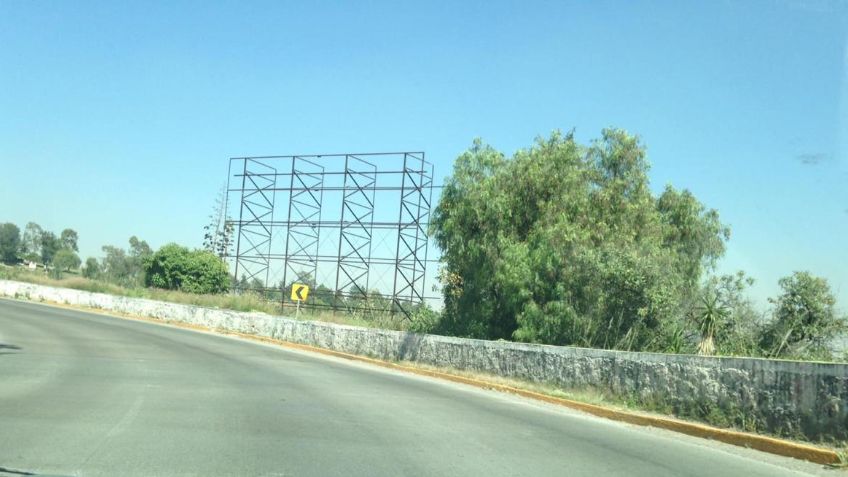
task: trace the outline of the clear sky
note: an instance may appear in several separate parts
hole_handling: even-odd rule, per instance
[[[848,2],[822,0],[669,2],[304,2],[0,1],[0,222],[37,223],[56,232],[70,226],[80,233],[81,258],[100,255],[101,244],[127,245],[129,235],[137,235],[156,247],[171,241],[197,247],[216,192],[225,180],[229,156],[360,151],[423,150],[436,165],[437,184],[450,172],[453,160],[477,136],[509,154],[553,130],[574,128],[582,142],[598,136],[604,126],[618,126],[640,135],[648,147],[653,188],[659,192],[667,182],[690,190],[732,226],[733,233],[721,271],[745,270],[759,281],[753,293],[759,302],[776,293],[778,278],[800,269],[828,278],[844,311],[848,306]]]

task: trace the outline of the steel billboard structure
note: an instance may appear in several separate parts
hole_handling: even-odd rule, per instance
[[[434,168],[422,152],[397,152],[393,153],[374,153],[238,157],[230,158],[227,187],[228,217],[234,229],[234,249],[227,258],[236,281],[236,290],[253,289],[270,296],[280,296],[285,307],[286,292],[293,283],[308,283],[312,288],[308,304],[316,308],[379,310],[408,315],[411,309],[437,297],[426,296],[425,290],[429,266],[437,261],[428,259],[429,241],[427,230],[431,210]]]

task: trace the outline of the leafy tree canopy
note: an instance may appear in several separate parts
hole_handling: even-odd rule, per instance
[[[22,244],[25,254],[35,254],[39,257],[36,260],[40,259],[41,249],[41,237],[43,233],[43,229],[38,224],[30,221],[25,227],[22,239]]]
[[[130,250],[130,256],[139,260],[143,260],[153,254],[152,250],[146,241],[138,239],[135,235],[129,238]]]
[[[617,129],[606,129],[599,140],[587,145],[578,144],[572,135],[557,132],[509,158],[479,141],[457,159],[452,176],[448,179],[433,218],[432,232],[443,253],[442,281],[446,307],[435,331],[473,337],[625,349],[659,349],[674,330],[685,298],[697,294],[701,275],[723,255],[729,229],[720,223],[717,212],[706,208],[689,192],[668,186],[658,198],[650,191],[645,148],[636,137]]]
[[[85,278],[94,279],[98,278],[100,275],[100,265],[97,259],[93,257],[88,257],[82,270],[82,274]]]
[[[108,245],[101,247],[105,255],[99,268],[99,274],[106,280],[119,285],[130,287],[139,286],[144,283],[144,275],[143,262],[152,255],[152,251],[147,242],[132,236],[129,240],[130,247],[128,251],[118,247]]]
[[[845,318],[838,316],[835,307],[836,301],[826,280],[806,272],[795,272],[791,276],[780,279],[779,284],[783,292],[777,299],[769,299],[775,307],[773,319],[768,325],[762,339],[762,347],[770,357],[807,357],[827,359],[831,357],[830,345],[835,338],[845,333],[848,328]]]
[[[77,269],[80,265],[81,261],[78,255],[72,250],[67,248],[63,248],[57,251],[53,259],[53,264],[56,270],[63,271],[69,271],[73,269]]]
[[[42,231],[40,242],[41,259],[44,264],[52,264],[54,257],[59,250],[63,248],[61,240],[52,232],[46,231]]]
[[[60,240],[63,248],[74,251],[74,252],[78,252],[78,233],[72,229],[68,228],[62,231],[60,235]]]

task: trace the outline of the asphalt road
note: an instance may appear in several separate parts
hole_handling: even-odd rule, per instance
[[[0,476],[26,473],[85,476],[92,475],[239,475],[398,476],[403,475],[710,476],[771,476],[821,474],[837,477],[840,472],[824,470],[820,466],[658,430],[617,423],[517,397],[327,357],[217,335],[40,305],[0,299]]]

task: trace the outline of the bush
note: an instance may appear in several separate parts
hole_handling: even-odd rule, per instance
[[[437,329],[437,327],[440,317],[439,313],[426,306],[422,306],[413,310],[411,314],[408,330],[417,333],[430,333]]]
[[[198,250],[192,251],[176,244],[170,244],[163,246],[144,262],[145,282],[146,286],[175,290],[199,294],[206,294],[221,293],[227,291],[230,280],[227,267],[224,262],[211,252]]]

